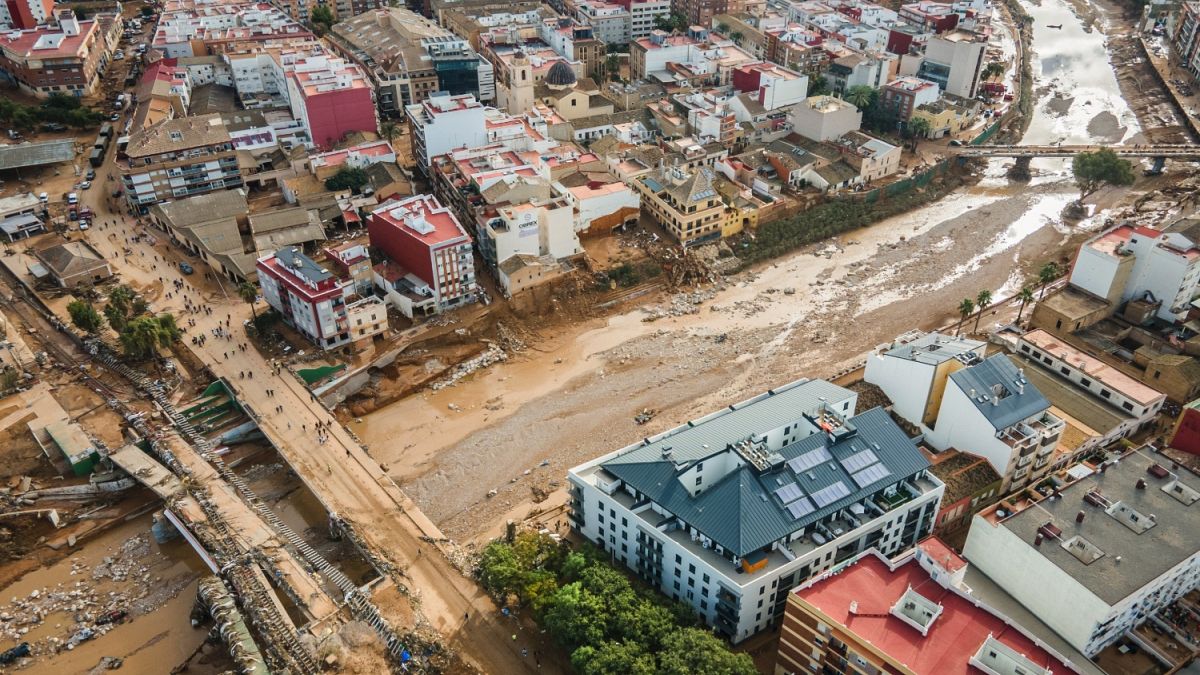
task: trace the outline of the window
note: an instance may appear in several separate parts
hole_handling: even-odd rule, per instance
[[[1105,389],[1101,389],[1100,394],[1103,398],[1110,399],[1111,397],[1111,392],[1108,391],[1110,390]]]
[[[702,581],[706,584],[710,583],[710,578],[709,574],[706,573],[702,575]]]
[[[1060,371],[1063,375],[1068,376],[1070,375],[1070,369],[1066,367],[1060,367]]]
[[[1123,408],[1129,411],[1133,411],[1133,407],[1132,403],[1128,402],[1124,402],[1122,405]]]
[[[695,574],[696,570],[695,565],[693,564],[689,564],[688,568],[689,574]]]
[[[674,581],[673,584],[674,589],[677,591],[681,590],[680,582],[678,581]]]
[[[1089,387],[1091,383],[1091,381],[1087,378],[1081,378],[1080,381],[1080,385],[1084,387]]]
[[[681,564],[682,562],[681,556],[678,554],[675,555],[675,560],[676,564]]]
[[[695,486],[700,486],[702,482],[703,477],[701,476],[697,476],[695,482]]]
[[[624,517],[621,518],[621,523],[622,527],[627,527],[627,519]]]

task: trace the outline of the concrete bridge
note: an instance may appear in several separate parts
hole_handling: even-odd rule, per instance
[[[1052,157],[1071,157],[1079,153],[1092,152],[1107,148],[1113,151],[1119,156],[1127,158],[1171,158],[1189,160],[1200,160],[1200,144],[1180,144],[1105,145],[997,145],[953,146],[946,149],[951,155],[963,157],[1002,157],[1025,158]]]

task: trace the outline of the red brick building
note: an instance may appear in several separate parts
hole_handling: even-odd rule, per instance
[[[99,80],[99,72],[107,64],[106,45],[96,21],[78,21],[70,10],[63,10],[59,12],[59,25],[0,34],[0,78],[15,84],[24,92],[40,97],[46,97],[53,93],[67,93],[82,97],[92,94]]]
[[[52,16],[55,5],[54,0],[5,0],[3,7],[0,7],[0,21],[7,23],[10,28],[21,29],[31,29],[46,22]]]
[[[388,201],[376,208],[368,217],[368,231],[371,245],[386,255],[389,260],[375,267],[375,284],[384,290],[388,300],[406,315],[439,313],[474,300],[477,290],[471,238],[453,214],[431,195],[415,195],[404,199]]]

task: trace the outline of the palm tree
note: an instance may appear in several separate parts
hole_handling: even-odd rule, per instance
[[[993,61],[988,63],[983,72],[983,76],[986,81],[994,78],[1003,74],[1005,70],[1005,66],[998,61]]]
[[[379,128],[380,135],[387,140],[390,144],[396,137],[400,135],[400,126],[393,121],[388,120],[382,123]]]
[[[830,91],[827,79],[823,76],[817,76],[817,77],[810,79],[808,85],[808,95],[813,96],[826,95]]]
[[[876,89],[866,85],[856,85],[847,90],[844,96],[844,100],[854,105],[861,110],[866,108],[873,104],[877,95]]]
[[[908,131],[913,141],[913,147],[915,148],[917,140],[921,138],[927,138],[931,130],[931,125],[928,119],[923,117],[912,117],[908,123]]]
[[[973,332],[978,333],[978,329],[980,321],[984,312],[990,305],[992,297],[992,291],[984,289],[979,292],[976,299],[976,304],[978,308],[975,325]]]
[[[257,298],[258,292],[254,285],[246,281],[244,281],[237,286],[237,293],[241,299],[249,304],[252,310],[253,322],[256,326],[257,322],[257,317],[255,307],[255,303]]]
[[[1023,286],[1016,296],[1020,301],[1019,311],[1016,322],[1019,326],[1025,306],[1034,299],[1033,291],[1027,286]]]
[[[156,317],[152,316],[145,316],[136,318],[130,321],[126,328],[120,335],[120,340],[126,356],[138,360],[150,357],[160,348],[168,347],[179,338],[179,331],[171,314],[164,314]]]
[[[970,316],[974,311],[975,306],[973,301],[969,298],[965,298],[959,303],[958,310],[960,314],[960,320],[957,328],[956,329],[956,335],[961,334],[961,327],[966,318]]]
[[[1043,297],[1048,284],[1058,278],[1060,271],[1058,265],[1052,261],[1045,264],[1039,271],[1039,278],[1041,285],[1041,289],[1039,295],[1039,301]]]

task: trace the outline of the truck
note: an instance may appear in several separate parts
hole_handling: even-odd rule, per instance
[[[112,134],[112,127],[111,123],[105,123],[100,126],[99,133],[99,137],[109,138]]]
[[[101,146],[100,148],[93,148],[89,156],[89,163],[94,167],[99,167],[103,164],[104,156],[104,150]]]

